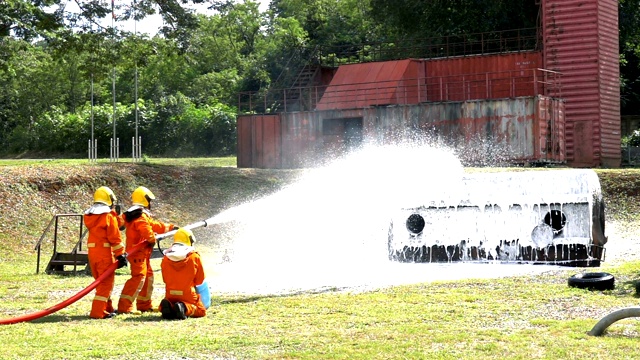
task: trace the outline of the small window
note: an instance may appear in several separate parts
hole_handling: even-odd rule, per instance
[[[413,214],[411,215],[410,215],[406,222],[406,227],[408,231],[414,234],[420,234],[423,230],[425,226],[425,221],[423,217],[421,215],[417,214]]]
[[[554,234],[558,234],[562,231],[566,224],[567,219],[565,215],[559,210],[552,210],[547,212],[544,218],[544,223],[552,227]]]

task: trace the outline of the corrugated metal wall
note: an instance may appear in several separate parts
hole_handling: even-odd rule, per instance
[[[237,166],[245,168],[247,167],[260,168],[281,168],[282,152],[282,144],[280,115],[252,115],[238,116],[237,121],[238,144],[237,153]]]
[[[619,167],[621,158],[620,141],[619,65],[617,6],[618,0],[542,0],[542,17],[544,44],[543,56],[545,69],[562,72],[562,88],[560,96],[566,100],[566,131],[567,159],[570,165],[578,167],[593,167],[602,166]]]
[[[541,87],[537,93],[531,84],[538,83],[543,87],[543,82],[532,78],[537,74],[533,71],[526,71],[542,67],[542,56],[540,52],[518,52],[520,53],[498,54],[424,60],[427,92],[427,101],[461,101],[469,99],[487,99],[504,98],[518,96],[532,96],[545,93]]]
[[[521,97],[513,99],[504,99],[420,104],[415,106],[393,106],[371,109],[364,118],[365,122],[370,124],[372,132],[366,134],[372,142],[392,143],[422,133],[457,150],[460,158],[468,164],[487,165],[502,163],[564,163],[564,146],[562,137],[557,134],[564,126],[563,110],[565,105],[560,100],[539,96],[537,97]]]
[[[565,163],[566,159],[565,126],[566,128],[565,109],[565,105],[564,101],[555,100],[549,97],[538,97],[537,106],[535,118],[537,119],[537,127],[533,130],[537,132],[533,136],[540,142],[537,146],[538,151],[535,155],[536,158],[544,159],[545,158]]]
[[[423,76],[422,61],[407,60],[341,65],[316,106],[316,110],[341,109],[350,109],[382,104],[391,104],[416,102],[418,89],[416,79]],[[407,95],[407,91],[417,93]],[[414,79],[411,82],[404,79]],[[397,94],[397,91],[402,91],[402,94]]]
[[[621,126],[620,103],[620,85],[619,81],[620,73],[619,61],[618,8],[618,1],[598,1],[599,13],[599,45],[601,60],[599,64],[600,80],[599,90],[601,99],[600,106],[600,115],[602,150],[602,164],[606,166],[619,167],[621,162]]]
[[[564,162],[564,140],[562,133],[564,126],[564,103],[560,100],[541,96],[510,99],[436,103],[426,103],[414,105],[399,105],[353,109],[282,113],[278,116],[249,116],[239,118],[239,138],[252,139],[252,143],[241,142],[242,148],[238,155],[238,167],[273,167],[290,168],[313,167],[341,155],[337,148],[346,142],[338,138],[340,134],[322,131],[328,119],[335,126],[335,121],[362,119],[362,143],[383,144],[399,143],[419,135],[443,142],[455,148],[464,162],[487,165],[497,162]],[[270,154],[275,152],[274,141],[266,141],[267,136],[281,137],[281,158],[278,162],[265,155],[261,157],[253,155],[261,153]],[[279,128],[281,135],[272,133]]]
[[[395,104],[416,104],[420,102],[463,101],[474,99],[492,99],[547,94],[547,84],[557,85],[557,79],[544,79],[548,74],[541,70],[542,56],[540,52],[519,52],[521,53],[498,54],[441,59],[392,61],[343,65],[339,69],[317,104],[316,110],[347,109]]]

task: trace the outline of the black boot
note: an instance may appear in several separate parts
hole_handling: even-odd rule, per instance
[[[171,302],[166,299],[163,299],[160,303],[160,307],[162,315],[162,318],[171,320],[176,318],[175,317],[176,315],[175,310]]]
[[[180,302],[176,302],[174,307],[175,311],[175,319],[182,320],[186,319],[186,307],[184,303]]]

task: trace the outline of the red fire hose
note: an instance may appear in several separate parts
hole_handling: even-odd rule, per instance
[[[56,305],[40,311],[8,319],[0,319],[0,325],[11,324],[34,320],[45,316],[51,314],[72,304],[86,295],[97,287],[97,285],[116,270],[118,263],[116,262],[111,265],[106,271],[87,287],[68,299]],[[147,245],[146,242],[142,242],[131,249],[127,256],[131,255],[143,248]]]
[[[0,325],[11,324],[34,320],[43,317],[66,307],[72,304],[83,297],[96,288],[99,283],[116,270],[117,266],[117,262],[109,267],[106,271],[87,287],[68,299],[58,304],[44,310],[29,314],[7,319],[0,319]],[[201,221],[184,227],[186,229],[191,229],[203,226],[206,227],[211,219]],[[132,248],[130,252],[126,254],[127,256],[131,255],[145,247],[147,243],[143,242]],[[166,233],[156,235],[155,237],[157,242],[172,235],[177,231],[173,230]]]

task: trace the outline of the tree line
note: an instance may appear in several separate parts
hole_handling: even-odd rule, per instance
[[[435,38],[460,34],[494,32],[538,26],[539,6],[535,0],[271,0],[267,11],[260,11],[258,2],[253,0],[133,0],[129,1],[89,0],[4,0],[0,5],[0,145],[0,156],[86,156],[92,133],[98,143],[98,157],[107,157],[115,124],[121,156],[129,156],[136,128],[142,139],[142,153],[154,156],[221,156],[235,154],[238,93],[288,87],[292,74],[313,48],[342,49],[331,54],[338,63],[353,53],[343,49],[361,49],[363,43],[385,43],[392,47],[418,46]],[[640,0],[619,0],[622,113],[636,114],[640,99]],[[115,15],[115,25],[135,18],[140,25],[153,13],[162,16],[164,26],[154,35],[126,30],[119,26],[105,26]],[[207,6],[214,15],[195,13],[187,5]]]

